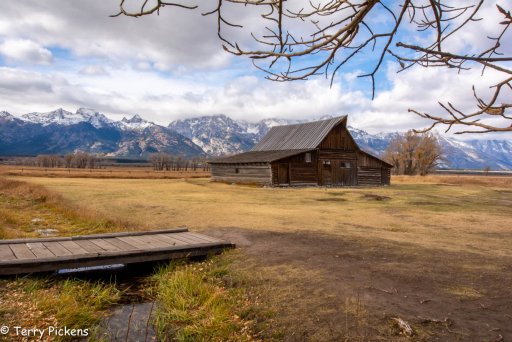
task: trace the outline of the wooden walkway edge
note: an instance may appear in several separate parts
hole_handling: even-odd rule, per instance
[[[225,241],[202,234],[190,232],[183,228],[141,232],[127,232],[66,237],[31,239],[0,240],[0,275],[9,275],[25,273],[54,271],[61,269],[69,269],[117,264],[126,264],[153,261],[176,259],[222,253],[223,249],[236,247],[235,245]]]

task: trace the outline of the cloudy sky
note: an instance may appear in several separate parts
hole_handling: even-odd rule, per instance
[[[439,113],[438,100],[448,100],[465,109],[472,100],[471,84],[484,93],[497,75],[476,69],[460,73],[451,70],[413,68],[397,75],[397,63],[386,57],[377,79],[376,98],[372,101],[370,80],[356,77],[373,66],[371,55],[365,54],[341,71],[331,86],[330,79],[319,77],[304,81],[278,83],[269,81],[253,67],[250,60],[225,53],[216,34],[216,18],[212,16],[203,17],[199,13],[214,8],[216,1],[201,1],[200,12],[167,7],[157,16],[134,18],[108,16],[117,12],[119,4],[117,0],[98,0],[76,1],[55,0],[35,1],[3,1],[0,13],[0,109],[18,115],[34,111],[43,112],[62,107],[73,112],[80,107],[94,108],[114,119],[138,113],[146,119],[165,125],[176,119],[222,113],[237,119],[252,121],[270,117],[305,119],[326,115],[349,114],[350,125],[373,132],[403,130],[428,126],[429,122],[406,112],[409,107],[424,112]],[[485,37],[496,32],[495,21],[486,20],[466,29],[452,44],[454,50],[478,49],[488,43]],[[245,27],[233,34],[237,41],[251,45],[249,32],[261,29],[259,17],[249,11],[236,9],[229,15]],[[495,17],[495,1],[487,1],[484,13]],[[376,16],[373,25],[389,25],[385,17]]]

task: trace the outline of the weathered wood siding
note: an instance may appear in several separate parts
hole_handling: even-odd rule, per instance
[[[360,151],[357,154],[358,160],[357,181],[359,186],[369,186],[390,185],[390,167],[382,161],[377,158],[370,155],[364,152]]]
[[[324,139],[319,146],[320,150],[331,149],[350,151],[354,151],[357,150],[357,146],[344,124],[340,124],[333,129]]]
[[[320,150],[319,153],[319,159],[339,159],[345,161],[354,161],[357,159],[357,155],[355,151],[349,151],[329,150]]]
[[[270,164],[262,163],[257,163],[253,164],[211,164],[212,180],[231,183],[257,184],[264,185],[268,185],[272,184],[272,176]]]
[[[358,166],[371,167],[380,167],[384,165],[385,165],[381,160],[366,153],[361,151],[357,151]]]
[[[317,155],[315,151],[311,152],[311,162],[306,162],[306,153],[302,153],[297,155],[280,160],[276,162],[272,163],[272,177],[274,185],[289,185],[312,184],[318,184]],[[288,173],[287,177],[281,173],[286,172]]]
[[[381,167],[369,167],[361,166],[363,167],[358,167],[357,174],[357,181],[358,185],[363,186],[376,186],[381,185]]]
[[[390,185],[391,172],[391,168],[389,167],[383,167],[381,170],[381,179],[382,185]]]

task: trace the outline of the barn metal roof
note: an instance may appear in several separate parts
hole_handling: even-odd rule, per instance
[[[259,163],[261,162],[266,163],[271,162],[288,157],[312,150],[313,149],[302,149],[298,150],[260,151],[251,151],[230,156],[217,158],[210,161],[211,164],[221,164],[244,163]]]
[[[268,133],[264,136],[260,142],[253,147],[251,151],[268,151],[291,150],[309,150],[317,148],[322,141],[333,128],[347,119],[347,115],[325,120],[306,123],[289,125],[272,127]]]

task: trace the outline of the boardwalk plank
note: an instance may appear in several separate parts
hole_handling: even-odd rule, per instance
[[[44,242],[43,244],[58,257],[61,256],[73,255],[73,253],[63,246],[58,242]]]
[[[193,242],[188,239],[182,238],[178,236],[175,234],[165,234],[165,236],[169,237],[174,240],[177,240],[181,243],[179,244],[189,245]]]
[[[99,235],[95,235],[89,238],[85,236],[49,239],[23,239],[13,240],[9,243],[0,243],[0,275],[9,275],[23,273],[53,271],[64,268],[75,268],[116,264],[121,263],[125,264],[193,257],[219,253],[226,248],[235,246],[224,241],[202,235],[187,234],[184,230],[176,231],[162,230],[157,233],[153,232],[146,234],[142,232],[134,232],[133,235],[122,233]]]
[[[128,236],[124,236],[116,238],[131,245],[137,248],[138,249],[143,249],[141,250],[147,249],[152,247],[142,241],[139,240],[135,237]]]
[[[103,239],[90,239],[92,240],[88,240],[93,243],[107,251],[112,252],[122,251],[123,249],[120,248],[108,242]]]
[[[158,239],[153,236],[138,236],[137,238],[149,244],[154,248],[172,247],[172,244],[168,242],[161,239]]]
[[[16,258],[19,259],[37,259],[37,258],[28,247],[24,244],[11,244],[9,245]]]
[[[32,252],[38,258],[46,258],[55,256],[43,243],[39,242],[34,242],[32,243],[27,243],[26,245]]]
[[[84,249],[89,253],[102,253],[106,252],[106,250],[102,248],[88,240],[78,240],[74,242]]]
[[[12,260],[16,259],[16,258],[11,249],[9,246],[10,245],[0,245],[0,260]]]
[[[180,235],[189,237],[188,236],[203,240],[207,242],[213,243],[222,242],[222,240],[202,234],[198,233],[189,232],[181,234]]]
[[[118,239],[120,238],[109,238],[103,239],[111,244],[116,246],[122,250],[128,251],[133,250],[137,250],[138,248],[128,243],[121,240]]]
[[[190,240],[195,242],[196,243],[208,243],[210,242],[198,236],[186,233],[182,233],[184,234],[180,234],[180,237],[186,238]]]
[[[73,241],[59,241],[58,243],[66,249],[73,255],[81,255],[89,253],[75,242]]]
[[[170,245],[175,246],[180,246],[189,244],[185,242],[174,238],[173,239],[172,235],[161,234],[157,235],[154,236],[165,241],[168,241]]]
[[[200,240],[189,238],[191,237],[182,236],[180,233],[180,236],[172,236],[176,239],[178,239],[186,243],[191,244],[198,244],[207,243],[205,242]]]

